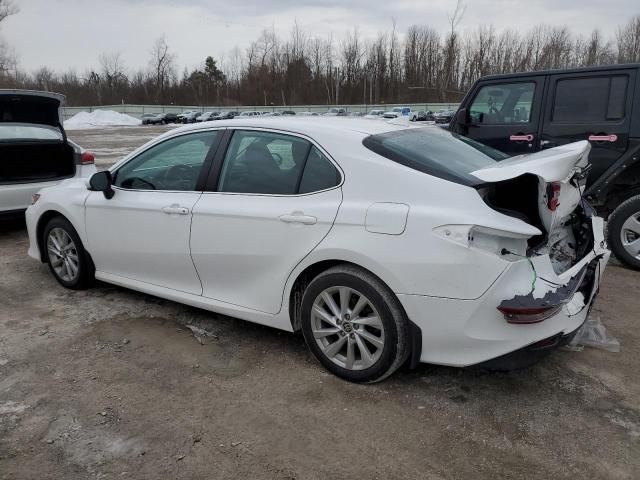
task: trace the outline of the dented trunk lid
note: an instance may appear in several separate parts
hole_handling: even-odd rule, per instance
[[[517,156],[497,163],[492,166],[474,171],[470,174],[487,183],[502,182],[529,174],[537,176],[539,180],[538,184],[538,208],[540,219],[546,230],[550,234],[562,220],[575,211],[580,203],[586,180],[586,174],[589,164],[588,160],[590,145],[588,141],[581,141],[531,154]],[[555,196],[553,209],[550,202]]]

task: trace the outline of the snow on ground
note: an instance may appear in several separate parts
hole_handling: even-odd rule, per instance
[[[102,110],[98,109],[91,112],[82,111],[72,117],[63,123],[66,130],[79,130],[95,128],[99,128],[113,126],[136,126],[141,124],[141,120],[129,115],[120,113],[110,110]]]

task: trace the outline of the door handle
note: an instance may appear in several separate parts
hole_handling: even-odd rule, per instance
[[[603,134],[599,135],[590,135],[588,138],[589,141],[598,142],[609,142],[613,143],[617,141],[618,138],[616,134]]]
[[[513,141],[520,142],[518,141],[527,142],[532,142],[534,138],[534,134],[514,134],[509,137],[511,141]]]
[[[186,207],[181,206],[177,204],[171,204],[173,205],[163,207],[161,210],[164,213],[169,215],[173,214],[186,215],[189,213],[189,209]]]
[[[282,221],[286,223],[300,223],[306,225],[312,225],[317,223],[317,217],[305,215],[300,212],[293,212],[295,213],[282,215],[278,218]]]

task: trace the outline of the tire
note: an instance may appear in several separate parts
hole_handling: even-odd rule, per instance
[[[408,321],[398,300],[391,290],[376,276],[358,267],[347,265],[339,265],[321,273],[309,283],[303,295],[301,309],[301,322],[303,334],[308,347],[322,365],[337,376],[352,382],[375,382],[382,381],[397,370],[407,358],[410,352]],[[334,310],[326,300],[327,295],[334,300]],[[340,309],[341,300],[344,296],[347,308]],[[361,299],[366,305],[357,313]],[[351,318],[350,314],[355,312],[356,318]],[[344,313],[342,320],[336,317]],[[317,314],[320,309],[325,314]]]
[[[80,290],[88,288],[93,283],[95,270],[93,264],[76,231],[69,221],[61,215],[51,219],[45,227],[42,240],[42,246],[46,251],[47,263],[52,274],[60,284],[69,289]],[[58,252],[62,251],[57,247],[64,247],[66,257],[62,257]],[[75,272],[72,266],[75,265]]]
[[[640,195],[636,195],[626,200],[617,207],[609,217],[607,226],[608,232],[608,242],[616,257],[622,262],[633,269],[640,270]]]

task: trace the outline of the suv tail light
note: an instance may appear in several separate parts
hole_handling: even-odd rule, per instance
[[[561,182],[553,182],[548,184],[546,188],[548,208],[551,211],[555,211],[560,204],[560,198]]]
[[[554,315],[560,311],[563,305],[552,305],[554,306],[536,307],[505,307],[501,306],[497,308],[504,316],[507,322],[513,324],[529,324],[538,323]]]
[[[93,153],[84,151],[81,155],[81,158],[80,163],[83,165],[87,165],[94,164],[95,162],[95,157]]]

